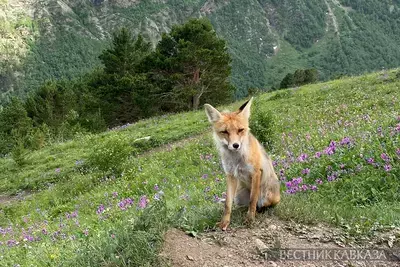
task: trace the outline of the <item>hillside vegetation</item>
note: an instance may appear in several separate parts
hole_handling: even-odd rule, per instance
[[[200,0],[181,1],[173,0],[129,1],[125,0],[111,1],[96,0],[86,1],[67,0],[59,1],[1,0],[0,7],[0,91],[3,100],[11,94],[25,96],[28,91],[36,90],[45,80],[63,78],[72,79],[83,75],[99,65],[98,55],[106,46],[113,32],[120,27],[127,27],[135,35],[142,33],[145,39],[155,45],[161,38],[162,33],[169,32],[174,24],[181,24],[191,17],[209,17],[218,35],[226,40],[232,59],[232,82],[237,88],[236,97],[246,96],[248,88],[256,87],[266,89],[277,86],[286,74],[302,68],[317,68],[320,72],[320,77],[324,80],[346,74],[359,74],[368,71],[399,66],[400,60],[400,2],[396,0],[379,1],[375,0],[328,0],[324,1],[314,0],[232,0],[228,1]]]
[[[192,234],[214,227],[222,211],[220,199],[224,198],[225,180],[204,111],[157,117],[121,127],[96,135],[83,135],[65,143],[57,143],[22,156],[22,163],[17,164],[11,157],[0,158],[0,253],[0,265],[41,266],[57,265],[72,266],[154,266],[158,261],[157,253],[162,243],[162,234],[169,226],[179,227]],[[324,222],[344,228],[350,238],[357,238],[400,226],[400,112],[400,70],[393,70],[279,91],[256,96],[252,112],[251,126],[254,132],[267,147],[282,183],[282,202],[272,211],[281,218],[310,223]],[[242,224],[244,213],[236,209],[232,228]],[[231,106],[222,108],[237,109],[241,103],[236,103]],[[177,145],[167,145],[180,140]]]

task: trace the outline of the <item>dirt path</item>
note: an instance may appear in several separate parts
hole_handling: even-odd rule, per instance
[[[373,248],[389,249],[390,237],[393,233],[387,233],[372,240],[366,241],[360,244],[350,240],[341,230],[320,225],[314,227],[282,221],[275,217],[270,217],[265,219],[257,225],[251,228],[241,228],[231,229],[226,232],[217,231],[202,234],[196,238],[190,237],[180,230],[172,229],[166,233],[164,246],[160,256],[171,266],[187,267],[206,266],[214,267],[265,266],[297,267],[306,266],[310,267],[335,266],[361,267],[384,266],[400,266],[399,261],[335,261],[298,261],[273,261],[265,256],[267,250],[276,247],[302,249],[325,249],[328,253],[334,249],[341,249],[346,248],[350,249]],[[396,251],[400,253],[400,249],[398,246]],[[364,255],[367,251],[363,249]]]
[[[160,152],[165,151],[170,151],[175,148],[177,147],[181,147],[185,146],[188,142],[195,140],[197,140],[203,137],[208,134],[210,133],[206,131],[207,132],[205,132],[195,135],[190,136],[183,139],[156,147],[150,149],[139,154],[138,157],[141,157]]]

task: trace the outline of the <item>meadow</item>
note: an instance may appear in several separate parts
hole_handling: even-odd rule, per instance
[[[9,200],[0,204],[0,266],[152,266],[160,263],[157,255],[163,240],[163,233],[170,227],[178,227],[192,235],[214,228],[221,215],[225,186],[224,176],[205,113],[201,111],[162,116],[115,128],[98,135],[85,134],[65,143],[54,143],[42,149],[21,155],[18,163],[11,157],[0,158],[0,195]],[[356,77],[352,77],[257,95],[252,110],[251,128],[265,145],[274,161],[275,169],[282,183],[282,202],[271,212],[283,219],[312,224],[321,222],[340,227],[356,238],[370,235],[400,226],[400,70],[392,70]],[[232,228],[242,224],[242,216],[233,216]],[[241,102],[222,108],[235,109]],[[26,196],[21,200],[15,197],[22,194]]]

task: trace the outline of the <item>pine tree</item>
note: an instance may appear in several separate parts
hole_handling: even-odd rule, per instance
[[[179,105],[184,109],[197,109],[201,102],[208,101],[218,104],[231,100],[233,89],[228,80],[231,70],[231,59],[227,51],[225,40],[218,38],[210,22],[206,19],[191,19],[186,24],[174,26],[169,34],[162,35],[162,39],[157,46],[156,56],[152,58],[153,64],[156,68],[154,71],[160,76],[163,83],[170,86],[164,87],[164,93],[165,99]]]

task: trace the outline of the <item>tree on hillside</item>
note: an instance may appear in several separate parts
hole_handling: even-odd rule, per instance
[[[25,107],[28,115],[33,120],[34,126],[38,126],[45,124],[53,128],[60,126],[67,118],[70,113],[77,109],[77,97],[75,93],[68,82],[64,81],[59,81],[57,82],[48,82],[40,87],[36,92],[30,94],[25,103]]]
[[[318,81],[318,72],[316,69],[312,68],[313,69],[300,69],[296,70],[292,75],[292,73],[288,73],[283,79],[280,84],[280,89],[296,86],[300,86],[306,84],[313,83],[317,81]]]
[[[10,102],[4,109],[0,111],[0,155],[8,153],[14,146],[18,141],[23,139],[24,137],[28,135],[32,128],[32,121],[28,116],[23,104],[22,101],[15,97],[13,97]]]
[[[90,85],[100,101],[101,109],[106,121],[109,126],[119,125],[134,121],[145,116],[142,113],[143,109],[147,115],[151,114],[148,101],[144,101],[138,94],[141,93],[149,99],[153,98],[150,90],[144,92],[143,88],[152,88],[146,85],[146,75],[142,75],[141,62],[151,51],[151,45],[140,35],[135,39],[132,35],[125,27],[118,31],[114,33],[111,48],[104,50],[99,57],[104,66],[104,73],[96,73],[96,78],[91,81]]]
[[[131,33],[126,28],[122,28],[121,30],[114,33],[113,35],[112,44],[111,48],[104,50],[99,57],[104,66],[105,73],[110,74],[115,74],[121,76],[127,75],[131,75],[136,72],[136,68],[144,56],[149,53],[151,48],[150,43],[144,41],[143,37],[140,34],[135,41]]]
[[[283,89],[288,88],[292,86],[293,86],[294,82],[294,78],[292,73],[288,73],[283,79],[280,84],[280,88]]]
[[[305,76],[305,70],[301,69],[299,69],[294,72],[293,77],[294,85],[298,86],[304,84]]]
[[[318,73],[317,69],[313,68],[311,69],[306,69],[304,73],[304,84],[306,84],[313,83],[318,81]]]
[[[159,83],[164,84],[162,98],[166,101],[174,102],[182,107],[182,109],[197,109],[202,101],[207,99],[212,96],[211,102],[218,103],[225,102],[230,100],[232,95],[232,88],[229,83],[228,78],[231,72],[231,59],[227,51],[225,40],[218,38],[210,22],[206,19],[191,19],[186,24],[174,26],[169,34],[164,34],[157,46],[155,54],[151,57],[148,63],[154,67],[152,71],[153,75]]]

